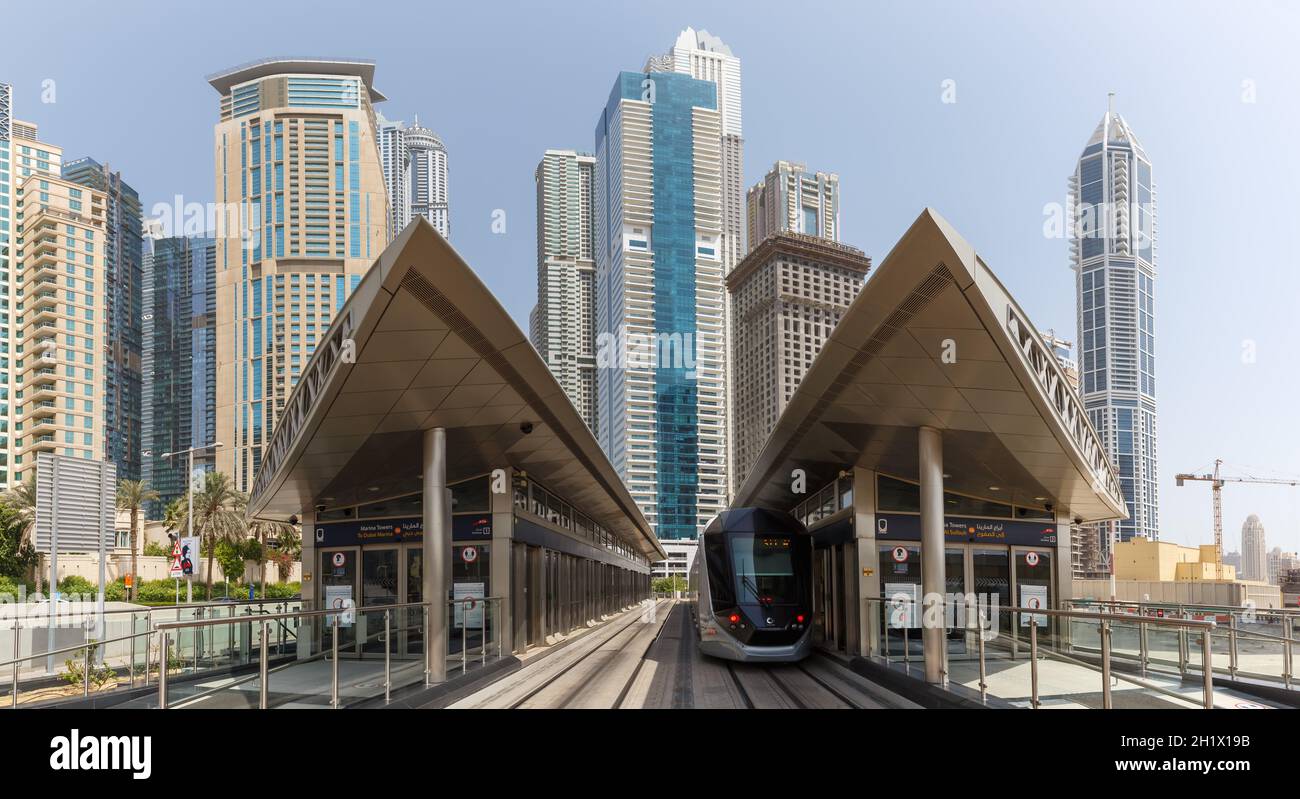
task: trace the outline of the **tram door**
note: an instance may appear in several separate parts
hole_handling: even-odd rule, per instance
[[[821,642],[829,644],[835,637],[832,620],[833,594],[833,587],[831,583],[831,551],[826,548],[815,549],[814,568],[815,585],[814,600],[815,604],[814,611],[815,629]]]

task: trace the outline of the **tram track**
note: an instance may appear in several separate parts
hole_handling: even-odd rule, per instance
[[[866,709],[907,706],[911,704],[846,668],[841,659],[816,651],[799,663],[744,663],[704,657],[699,651],[688,605],[669,601],[656,604],[654,621],[646,623],[644,610],[632,610],[570,648],[542,657],[509,683],[494,686],[456,705],[460,707],[591,709],[599,708],[826,709]]]

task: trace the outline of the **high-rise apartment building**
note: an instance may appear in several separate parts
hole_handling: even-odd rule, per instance
[[[597,312],[597,438],[662,541],[689,541],[726,503],[726,464],[722,177],[722,122],[715,83],[672,72],[622,73],[617,78],[596,127],[595,215]]]
[[[748,240],[752,249],[772,234],[780,232],[797,233],[825,238],[834,241],[840,241],[839,208],[839,180],[837,174],[820,172],[810,173],[803,164],[784,161],[778,161],[763,179],[749,189],[747,197],[747,218]]]
[[[418,114],[413,125],[408,127],[404,122],[387,120],[380,115],[378,121],[378,134],[382,167],[390,201],[390,226],[394,238],[415,216],[425,216],[446,239],[450,237],[448,190],[448,161],[446,149],[440,137],[431,130],[420,125]]]
[[[1265,531],[1261,521],[1257,515],[1251,513],[1243,524],[1241,535],[1242,544],[1241,557],[1241,578],[1245,580],[1260,581],[1268,581],[1269,576],[1268,561],[1268,552],[1265,541]]]
[[[10,483],[11,443],[10,417],[12,362],[11,334],[12,316],[11,289],[16,270],[15,248],[16,214],[14,193],[15,187],[12,147],[14,136],[14,121],[12,115],[12,85],[0,82],[0,489]]]
[[[194,237],[147,238],[144,260],[144,391],[142,421],[143,448],[142,477],[160,496],[147,509],[150,518],[159,518],[169,502],[186,495],[187,461],[179,458],[163,459],[161,455],[216,441],[216,248],[214,239]],[[213,453],[206,451],[195,454],[195,469],[212,469]]]
[[[733,402],[732,435],[735,457],[732,465],[737,485],[743,481],[804,375],[865,282],[872,262],[861,250],[819,237],[784,232],[772,234],[759,243],[726,279],[733,310],[731,332]]]
[[[1126,120],[1109,109],[1083,150],[1069,183],[1073,228],[1071,240],[1071,260],[1076,279],[1081,398],[1118,474],[1130,515],[1128,519],[1102,525],[1102,539],[1108,550],[1112,536],[1123,542],[1135,536],[1158,538],[1156,396],[1154,348],[1154,283],[1156,272],[1156,228],[1155,195],[1151,163]]]
[[[538,300],[530,319],[532,342],[590,428],[596,430],[596,376],[595,233],[592,219],[596,158],[570,150],[547,150],[535,171],[537,212]]]
[[[739,263],[747,251],[745,238],[744,149],[742,118],[742,84],[740,60],[719,37],[688,27],[681,32],[671,48],[666,53],[648,58],[644,68],[647,73],[673,72],[709,82],[715,86],[717,107],[720,118],[720,186],[722,229],[720,252],[723,278]],[[726,370],[731,361],[729,340],[724,335],[722,343],[722,362],[724,366],[722,409],[725,429],[730,430],[732,385]],[[725,295],[723,301],[723,330],[730,328],[730,306]],[[724,487],[728,500],[734,488],[734,475],[728,474]],[[735,461],[729,436],[725,445],[727,464]]]
[[[101,269],[105,303],[101,310],[105,332],[102,372],[105,452],[99,457],[115,465],[118,479],[139,479],[141,474],[142,332],[142,210],[138,193],[122,179],[122,174],[91,158],[81,158],[63,163],[62,174],[66,180],[103,193],[106,198],[106,224],[103,261]]]
[[[110,235],[107,194],[61,178],[61,149],[35,139],[35,126],[26,126],[26,136],[13,141],[16,235],[10,336],[12,351],[11,481],[20,482],[33,476],[39,452],[101,460],[105,455],[104,360],[107,343],[105,270],[107,263],[107,239]]]
[[[217,455],[217,469],[231,475],[238,490],[248,490],[290,392],[333,317],[390,239],[388,195],[380,160],[374,104],[386,98],[373,87],[373,61],[292,58],[259,60],[208,77],[220,97],[219,120],[215,127],[216,201],[227,217],[239,218],[239,230],[218,231],[216,242],[217,437],[224,445]]]

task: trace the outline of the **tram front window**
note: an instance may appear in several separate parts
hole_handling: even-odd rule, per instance
[[[787,537],[754,535],[734,535],[730,539],[735,589],[739,604],[777,605],[797,603],[802,595],[803,571],[796,568],[792,539]]]

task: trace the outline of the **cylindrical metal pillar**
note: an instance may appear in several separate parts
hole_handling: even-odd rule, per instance
[[[446,432],[443,427],[424,431],[423,446],[423,596],[428,605],[428,683],[445,682],[448,639],[447,619],[450,584],[451,500],[446,478]]]
[[[945,560],[942,438],[939,430],[929,427],[920,427],[918,431],[919,447],[922,590],[922,634],[926,681],[930,683],[942,683],[944,679],[944,660],[945,632],[943,618],[943,600],[945,588]]]

